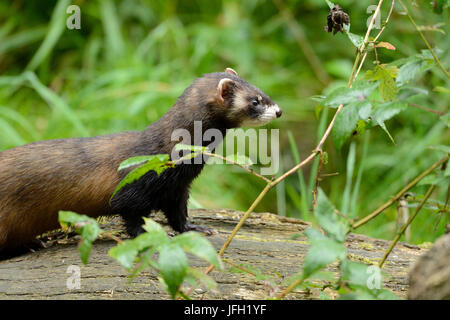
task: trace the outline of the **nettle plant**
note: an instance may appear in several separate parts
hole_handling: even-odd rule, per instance
[[[124,186],[137,180],[152,169],[158,174],[186,159],[191,159],[202,154],[219,158],[242,168],[268,183],[242,217],[218,253],[207,239],[196,233],[189,232],[170,238],[158,223],[145,218],[145,232],[134,239],[123,241],[100,229],[96,220],[70,212],[60,212],[59,219],[64,228],[72,224],[82,236],[79,248],[83,263],[87,263],[92,243],[100,234],[113,239],[120,244],[110,250],[109,254],[128,270],[131,279],[148,267],[157,272],[161,281],[172,298],[179,297],[188,299],[193,288],[200,283],[210,288],[216,284],[207,274],[214,268],[224,271],[221,260],[230,265],[229,272],[242,272],[252,275],[269,286],[269,297],[281,299],[296,289],[318,292],[322,299],[329,299],[331,295],[324,293],[326,287],[344,299],[386,299],[397,298],[391,291],[382,288],[382,275],[381,268],[395,245],[422,208],[436,187],[449,188],[450,168],[447,164],[449,158],[450,148],[444,145],[434,146],[435,152],[442,152],[445,156],[433,164],[371,213],[358,220],[348,208],[348,203],[352,200],[347,186],[343,196],[345,205],[339,212],[319,186],[319,169],[327,163],[328,155],[322,148],[329,135],[333,135],[336,148],[341,148],[350,137],[379,125],[393,143],[393,138],[385,123],[407,108],[412,97],[428,93],[425,89],[412,84],[426,71],[438,66],[448,79],[450,74],[442,65],[435,50],[430,45],[403,2],[399,0],[401,7],[424,41],[428,49],[409,57],[388,63],[379,62],[377,50],[396,50],[392,44],[378,40],[385,29],[393,11],[395,0],[391,1],[389,13],[380,30],[374,38],[370,35],[383,1],[380,0],[364,37],[350,32],[349,17],[342,9],[329,1],[330,13],[326,30],[345,34],[357,50],[355,61],[347,86],[337,87],[321,96],[315,97],[319,104],[316,111],[328,108],[336,108],[335,114],[312,153],[292,168],[276,178],[268,179],[249,168],[252,164],[248,158],[241,156],[224,157],[211,153],[206,147],[177,145],[178,150],[190,150],[191,153],[176,161],[171,161],[169,155],[153,155],[130,158],[120,165],[119,170],[136,166],[118,185],[112,197]],[[315,173],[316,180],[309,188],[313,193],[312,205],[316,226],[305,231],[310,247],[304,259],[303,269],[283,281],[284,290],[278,289],[276,282],[284,276],[279,274],[267,275],[249,265],[234,263],[221,258],[239,230],[267,192],[291,175],[301,172],[301,168],[314,160],[320,161]],[[370,221],[399,200],[412,188],[421,183],[429,186],[406,223],[401,227],[382,259],[375,265],[351,261],[344,243],[349,233]],[[193,254],[211,264],[203,273],[191,267],[185,252]],[[374,53],[376,65],[357,80],[364,62],[369,53]],[[355,151],[354,142],[350,147],[347,176],[353,174]],[[439,120],[449,127],[450,113],[440,115]],[[441,1],[435,1],[435,12],[441,12],[445,4]],[[447,203],[438,205],[438,212],[448,212]],[[338,276],[326,269],[331,265],[338,269]],[[185,291],[180,289],[185,281],[193,286]],[[359,171],[357,180],[362,179]]]

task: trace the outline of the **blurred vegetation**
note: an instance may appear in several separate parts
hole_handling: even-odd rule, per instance
[[[130,130],[141,130],[164,114],[196,76],[232,67],[245,79],[259,87],[283,108],[283,117],[268,126],[280,129],[282,169],[287,170],[296,163],[296,152],[301,159],[309,155],[334,110],[324,110],[318,115],[313,96],[328,92],[349,78],[356,49],[343,34],[333,35],[324,31],[329,6],[322,0],[178,1],[174,0],[82,1],[30,1],[13,0],[0,2],[0,150],[39,140],[98,135]],[[321,185],[336,207],[349,206],[351,211],[362,217],[385,201],[413,178],[441,157],[442,153],[429,148],[434,145],[449,145],[450,135],[448,128],[436,113],[422,110],[428,108],[441,113],[447,113],[449,104],[449,81],[438,67],[434,67],[415,80],[415,84],[427,93],[415,97],[413,103],[423,109],[411,106],[386,124],[396,144],[378,127],[355,136],[339,150],[335,148],[331,136],[325,147],[330,158],[322,173],[339,173],[322,178]],[[208,166],[192,187],[190,206],[195,207],[247,209],[264,186],[262,182],[243,171],[230,166]],[[302,180],[307,187],[310,178],[310,167],[305,167],[302,176],[292,176],[267,195],[257,209],[310,220],[304,202],[311,197],[309,190],[301,190]],[[418,54],[427,47],[407,18],[397,6],[381,39],[395,45],[396,51],[378,49],[379,60],[384,63]],[[449,15],[448,6],[441,15],[434,13],[428,2],[406,2],[419,25],[430,26],[425,34],[446,67],[450,63],[448,31]],[[450,222],[449,213],[437,214],[433,206],[427,206],[411,225],[411,242],[416,243],[433,240],[444,232],[445,224]],[[359,230],[372,236],[391,239],[396,231],[396,209],[394,205],[382,215]],[[374,1],[341,0],[336,2],[350,14],[352,33],[364,34],[368,17],[367,9]],[[81,30],[69,30],[65,24],[67,17],[66,9],[71,3],[81,7]],[[343,204],[343,193],[349,176],[355,180],[360,170],[361,180],[350,204]],[[431,198],[445,203],[448,190],[439,189]],[[373,51],[366,60],[363,70],[373,69]],[[423,194],[427,186],[419,186],[411,191]],[[382,9],[382,20],[386,17],[389,7],[387,2]]]

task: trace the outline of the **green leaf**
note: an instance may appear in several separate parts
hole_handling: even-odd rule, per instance
[[[80,253],[80,257],[83,263],[83,264],[87,264],[92,246],[92,244],[98,237],[103,231],[99,226],[96,220],[85,215],[80,215],[76,213],[68,211],[59,211],[58,219],[63,228],[67,227],[69,224],[74,226],[82,238],[79,244],[78,249]]]
[[[353,45],[359,49],[361,48],[364,42],[364,38],[362,36],[349,32],[346,33],[348,37],[353,44]],[[344,24],[344,28],[345,30],[345,26]]]
[[[200,234],[196,232],[185,232],[173,238],[172,242],[179,245],[186,251],[212,264],[217,268],[221,270],[223,268],[219,257],[215,249],[209,241]]]
[[[144,230],[155,237],[155,239],[159,239],[160,242],[167,242],[170,240],[166,232],[161,226],[161,225],[149,218],[144,217],[144,225],[142,226]]]
[[[169,155],[165,154],[159,154],[157,155],[147,156],[149,157],[146,163],[139,167],[134,169],[125,176],[118,185],[112,195],[110,201],[113,199],[117,192],[125,186],[132,183],[136,181],[146,174],[150,171],[155,171],[158,176],[162,171],[168,168],[174,167],[174,163],[169,161]],[[139,161],[143,159],[141,158],[139,159],[131,160],[130,163],[123,163],[127,161],[127,160],[121,163],[121,167],[123,165],[128,167],[131,166],[134,161]]]
[[[406,84],[417,77],[422,73],[430,69],[434,66],[434,61],[430,59],[425,61],[416,59],[412,61],[409,61],[400,67],[396,81],[399,86]]]
[[[124,267],[128,270],[130,270],[139,252],[137,244],[132,240],[126,240],[114,247],[109,250],[109,256],[116,260]]]
[[[175,298],[180,286],[184,280],[187,273],[188,266],[188,260],[186,255],[180,245],[172,243],[171,244],[165,245],[161,248],[158,260],[158,263],[162,277],[165,283],[172,298]]]
[[[367,119],[371,109],[371,103],[367,101],[358,101],[349,104],[343,108],[341,112],[337,116],[332,130],[333,138],[336,148],[340,149],[345,142],[351,135],[355,129],[361,113],[365,119]]]
[[[310,242],[314,240],[322,240],[329,239],[324,235],[317,229],[311,227],[311,228],[306,229],[304,233]]]
[[[358,48],[359,49],[361,48],[364,42],[364,38],[361,36],[350,32],[350,24],[345,24],[343,25],[345,32],[345,33],[354,46]]]
[[[311,241],[311,246],[307,254],[303,263],[303,278],[307,278],[315,272],[323,268],[331,263],[336,261],[345,259],[346,253],[345,247],[341,244],[333,240],[329,239],[323,239],[319,240],[315,240]]]
[[[365,75],[365,79],[372,81],[380,81],[380,87],[379,85],[380,94],[384,101],[389,101],[394,99],[398,91],[398,89],[394,80],[397,76],[399,69],[395,66],[388,66],[384,64],[376,66],[374,70],[367,71]]]
[[[339,242],[345,241],[345,237],[347,232],[348,226],[347,222],[341,217],[337,214],[335,209],[324,193],[320,187],[318,191],[317,204],[314,210],[314,215],[317,221],[321,227],[325,230],[327,234],[334,239]]]
[[[379,84],[375,82],[361,81],[355,83],[352,88],[344,87],[339,87],[330,92],[326,99],[324,101],[324,105],[332,107],[336,107],[341,104],[347,104],[353,102],[363,101],[377,88]]]
[[[119,171],[129,167],[134,166],[140,164],[144,162],[151,161],[155,159],[159,162],[165,163],[170,160],[169,159],[169,155],[165,154],[158,154],[154,155],[148,155],[132,157],[127,159],[120,163],[118,170]]]
[[[395,143],[392,137],[386,127],[384,122],[389,119],[393,117],[402,111],[406,109],[408,105],[406,102],[394,101],[376,105],[373,109],[372,118],[388,135],[394,144]]]
[[[356,262],[350,261],[346,259],[341,262],[342,280],[347,281],[349,284],[354,285],[366,286],[368,282],[368,278],[372,275],[368,272],[368,265]]]

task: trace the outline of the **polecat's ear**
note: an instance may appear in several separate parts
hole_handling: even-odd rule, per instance
[[[233,74],[234,75],[238,75],[236,71],[231,68],[226,68],[225,71],[227,73]]]
[[[233,80],[226,78],[224,78],[219,81],[217,88],[218,92],[218,99],[220,103],[224,104],[226,99],[228,99],[232,97],[235,84]]]

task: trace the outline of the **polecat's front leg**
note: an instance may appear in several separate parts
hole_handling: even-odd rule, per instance
[[[205,226],[200,225],[196,225],[189,223],[187,219],[188,218],[187,201],[189,196],[188,189],[182,193],[180,197],[175,197],[176,200],[165,206],[163,211],[167,218],[169,223],[173,230],[181,233],[189,231],[195,231],[203,233],[207,235],[212,235],[217,233],[215,230]]]

